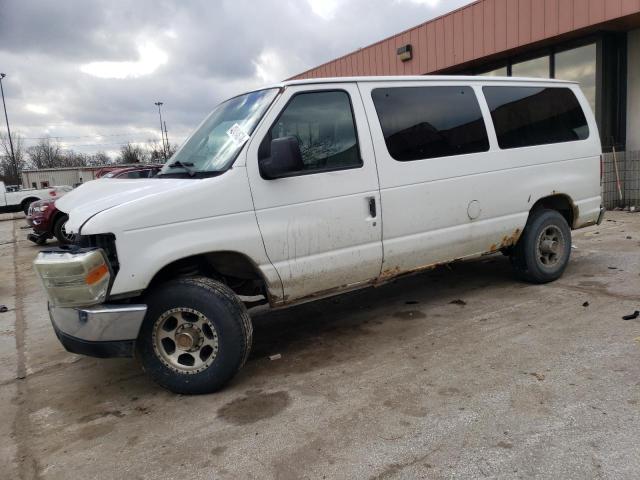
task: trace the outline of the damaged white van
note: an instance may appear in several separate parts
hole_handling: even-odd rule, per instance
[[[540,284],[560,278],[571,254],[571,230],[602,222],[599,164],[601,148],[596,124],[588,102],[577,84],[553,80],[465,77],[371,77],[292,81],[234,97],[218,105],[155,178],[117,181],[99,180],[84,184],[58,201],[56,206],[70,216],[66,229],[78,235],[77,246],[41,251],[34,263],[48,296],[50,316],[57,336],[68,351],[101,357],[136,356],[152,379],[176,393],[214,392],[231,379],[246,361],[252,342],[252,324],[246,308],[261,302],[278,308],[384,282],[454,260],[500,251],[510,256],[518,277]]]

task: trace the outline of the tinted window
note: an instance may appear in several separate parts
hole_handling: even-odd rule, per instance
[[[293,97],[261,144],[259,155],[261,159],[270,156],[270,144],[273,139],[292,136],[297,139],[301,150],[304,167],[301,172],[359,167],[362,163],[359,152],[353,115],[349,95],[343,91],[325,91],[299,94]]]
[[[589,132],[586,119],[577,99],[571,90],[566,88],[516,87],[484,87],[483,90],[490,109],[500,148],[504,149],[581,140],[588,138]]]
[[[397,87],[375,89],[371,94],[382,128],[388,151],[393,158],[400,161],[406,161],[433,158],[487,151],[489,147],[488,137],[478,102],[471,87]]]

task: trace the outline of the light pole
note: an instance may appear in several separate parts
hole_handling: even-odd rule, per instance
[[[5,73],[0,73],[0,89],[4,110],[7,129],[10,146],[12,162],[15,167],[16,161],[13,147],[10,129],[7,113],[4,95],[2,84],[2,79],[4,79],[6,75]]]
[[[162,142],[164,159],[167,160],[167,153],[165,143],[165,139],[163,129],[163,123],[161,113],[161,107],[164,103],[159,101],[154,103],[158,108],[159,115],[160,119],[160,126]]]

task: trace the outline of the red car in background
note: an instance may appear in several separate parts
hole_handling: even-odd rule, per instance
[[[47,240],[55,237],[60,244],[66,244],[73,243],[74,239],[74,234],[68,234],[65,230],[65,225],[68,218],[66,214],[58,210],[55,206],[55,199],[49,199],[34,202],[30,206],[27,215],[27,224],[33,228],[33,232],[26,237],[31,241],[39,245],[44,245]],[[162,167],[162,165],[140,165],[142,166],[109,168],[100,171],[97,175],[98,178],[127,178],[129,179],[150,178],[156,175]]]
[[[145,165],[122,167],[106,167],[97,172],[96,178],[128,178],[132,179],[137,178],[151,178],[161,171],[162,165],[154,164],[145,164]]]

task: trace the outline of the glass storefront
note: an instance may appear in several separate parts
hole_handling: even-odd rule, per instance
[[[582,89],[585,95],[589,101],[594,112],[596,108],[596,44],[591,44],[585,46],[561,52],[555,54],[555,78],[579,82]]]
[[[550,56],[545,56],[518,63],[514,63],[512,66],[512,76],[523,77],[546,78],[550,77]]]
[[[504,77],[508,76],[508,70],[506,66],[500,68],[483,73],[479,74],[482,76],[499,77]]]
[[[478,74],[484,76],[511,76],[541,78],[550,78],[550,64],[553,56],[554,62],[554,78],[579,82],[594,112],[596,108],[596,94],[597,50],[595,42],[587,45],[554,53],[525,61],[511,63],[510,67],[506,64],[502,67]]]

